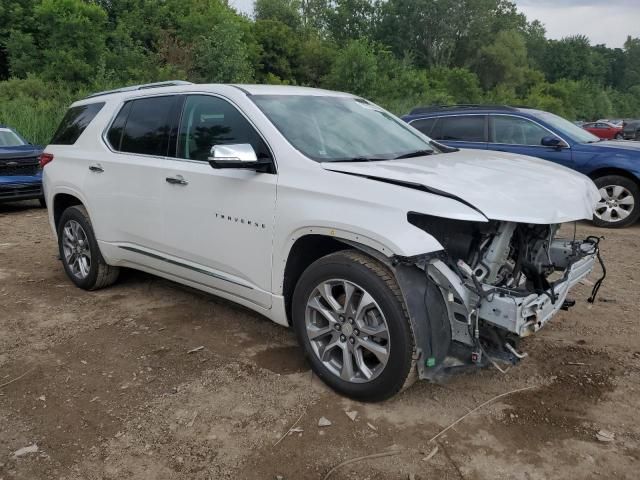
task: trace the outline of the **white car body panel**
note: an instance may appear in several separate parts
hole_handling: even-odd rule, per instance
[[[208,85],[190,85],[116,93],[83,100],[73,105],[107,102],[73,147],[50,145],[45,149],[56,158],[43,170],[47,205],[52,205],[57,193],[75,194],[88,209],[103,255],[109,264],[134,267],[220,295],[253,309],[279,323],[287,324],[283,294],[284,272],[290,249],[301,236],[318,234],[343,239],[372,248],[385,257],[408,257],[443,250],[437,239],[406,221],[410,211],[451,219],[485,222],[489,219],[549,224],[590,218],[599,193],[591,181],[580,174],[540,160],[503,153],[474,150],[402,160],[368,163],[319,163],[309,159],[291,145],[246,94],[311,95],[347,96],[351,95],[301,87]],[[278,174],[212,169],[207,163],[112,152],[104,140],[104,131],[125,100],[150,96],[193,93],[217,95],[231,102],[251,121],[273,151]],[[361,177],[377,177],[426,186],[462,199],[454,198]],[[165,183],[165,177],[179,175],[189,182],[185,187]],[[101,164],[105,173],[89,172],[88,165]],[[50,222],[55,234],[53,209],[49,209]]]
[[[581,219],[589,219],[600,196],[596,187],[588,177],[562,166],[547,161],[500,152],[477,150],[461,150],[448,154],[399,160],[359,163],[321,164],[327,170],[398,181],[431,188],[457,196],[478,209],[489,219],[539,224],[561,223]]]

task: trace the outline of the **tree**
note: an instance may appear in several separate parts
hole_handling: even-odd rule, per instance
[[[12,31],[7,43],[10,71],[13,76],[24,77],[30,73],[37,73],[50,80],[69,82],[73,84],[84,84],[89,83],[96,70],[104,61],[105,51],[106,13],[100,6],[79,0],[43,0],[34,8],[33,19],[30,31]]]
[[[252,81],[253,75],[253,69],[248,59],[249,55],[243,40],[242,32],[232,25],[223,23],[214,26],[207,36],[202,36],[194,45],[194,57],[191,78],[198,82],[213,83],[239,83]]]
[[[259,78],[263,78],[267,75],[270,74],[280,79],[293,79],[298,62],[299,49],[300,45],[300,38],[293,29],[280,21],[276,20],[257,20],[254,25],[253,31],[256,39],[260,47],[260,52],[258,56],[258,65],[257,70],[259,74]]]
[[[330,72],[325,81],[326,86],[330,88],[341,90],[366,97],[371,98],[375,95],[376,91],[378,76],[378,68],[376,55],[373,46],[366,40],[350,40],[345,46],[337,55]]]
[[[254,8],[255,20],[276,20],[286,25],[294,30],[300,29],[302,25],[301,13],[300,12],[301,5],[299,0],[256,0]]]

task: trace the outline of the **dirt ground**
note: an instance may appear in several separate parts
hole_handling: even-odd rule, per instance
[[[522,344],[530,356],[503,374],[493,368],[453,377],[444,384],[419,383],[389,401],[375,405],[352,402],[333,393],[311,374],[291,332],[239,306],[143,273],[126,270],[116,286],[92,293],[75,288],[64,274],[44,211],[34,202],[0,206],[0,479],[278,479],[321,479],[334,466],[351,458],[392,450],[397,454],[354,463],[335,471],[331,479],[640,479],[640,225],[620,231],[598,230],[586,224],[578,227],[579,234],[605,235],[603,253],[609,272],[596,305],[586,305],[591,285],[579,285],[572,295],[579,302],[570,312],[562,312],[549,326]],[[535,388],[505,397],[472,414],[434,442],[429,439],[470,410],[497,395],[527,386]],[[612,442],[600,442],[595,436],[601,429],[615,433]],[[15,457],[13,452],[35,443],[39,451]],[[321,416],[331,420],[331,426],[317,427]],[[296,430],[282,438],[297,419]],[[357,411],[355,422],[344,412]]]

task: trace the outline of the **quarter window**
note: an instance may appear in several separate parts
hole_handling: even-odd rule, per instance
[[[206,95],[192,95],[187,98],[184,105],[177,145],[177,157],[194,160],[207,161],[212,147],[216,145],[233,144],[251,144],[259,158],[271,158],[269,151],[265,143],[255,129],[241,113],[230,103],[220,98]]]
[[[81,105],[69,108],[62,120],[50,143],[58,145],[73,145],[84,131],[89,124],[105,104],[104,102]]]
[[[541,145],[542,139],[549,136],[556,137],[547,130],[535,123],[523,118],[508,116],[492,116],[492,142],[495,143],[518,145],[537,146]]]
[[[485,115],[469,115],[467,116],[458,116],[440,117],[437,126],[432,132],[434,134],[433,138],[437,140],[452,141],[481,142],[486,142],[485,133]]]
[[[170,132],[175,118],[176,96],[163,96],[138,99],[127,102],[113,123],[107,135],[108,140],[113,148],[122,152],[160,156],[167,156]]]

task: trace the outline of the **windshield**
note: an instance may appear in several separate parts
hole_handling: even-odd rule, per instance
[[[21,146],[27,143],[19,137],[16,133],[9,129],[4,128],[0,128],[0,147],[6,147]]]
[[[425,154],[434,153],[434,149],[426,138],[405,123],[376,106],[362,99],[350,97],[339,97],[304,95],[255,95],[251,98],[292,145],[310,159],[321,162],[343,161],[388,160],[418,152]]]
[[[574,142],[579,143],[592,143],[600,141],[601,139],[580,127],[557,115],[548,112],[536,111],[530,111],[531,114],[548,124],[560,134],[567,137]]]

